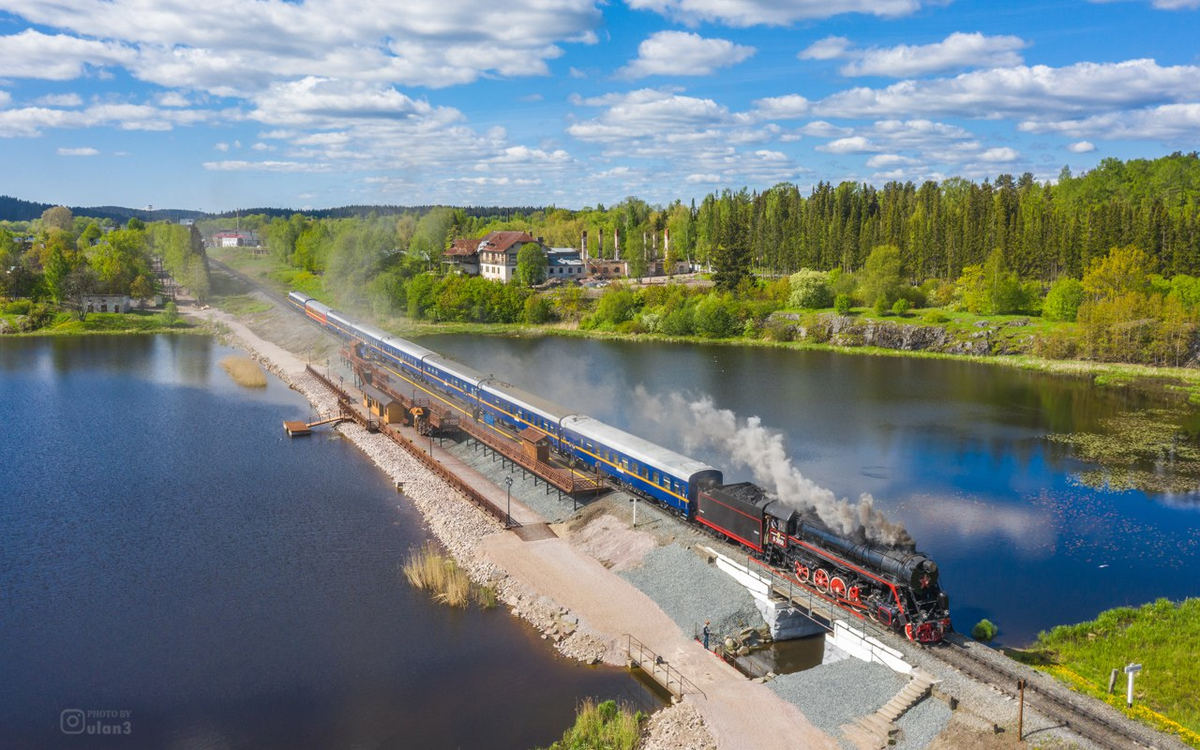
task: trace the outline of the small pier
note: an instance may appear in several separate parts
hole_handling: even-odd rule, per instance
[[[283,427],[286,433],[291,437],[302,436],[311,434],[313,428],[329,424],[335,424],[346,418],[342,415],[338,415],[307,423],[302,421],[283,421]]]

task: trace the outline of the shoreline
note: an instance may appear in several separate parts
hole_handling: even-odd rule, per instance
[[[761,338],[732,337],[724,338],[587,330],[578,327],[578,323],[562,322],[536,325],[524,323],[503,324],[491,323],[413,321],[403,316],[377,320],[370,316],[374,325],[406,338],[452,334],[469,334],[513,338],[556,337],[655,343],[764,347],[828,352],[864,356],[927,358],[1006,367],[1018,370],[1072,377],[1088,377],[1098,387],[1121,387],[1130,386],[1163,391],[1175,391],[1191,403],[1200,404],[1200,367],[1161,367],[1130,363],[1113,363],[1074,359],[1051,359],[1028,354],[975,354],[942,352],[919,349],[902,349],[866,345],[852,346],[804,340],[778,341]],[[216,260],[254,279],[258,284],[285,295],[288,290],[279,288],[276,281],[230,262],[236,259],[227,255]],[[903,321],[876,321],[901,325],[912,325]]]

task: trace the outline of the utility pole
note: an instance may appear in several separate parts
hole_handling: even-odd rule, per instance
[[[1024,696],[1026,684],[1026,679],[1018,679],[1019,697],[1018,730],[1018,740],[1019,742],[1023,740],[1023,716]]]

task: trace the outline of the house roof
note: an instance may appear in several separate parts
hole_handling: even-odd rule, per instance
[[[448,256],[463,257],[469,257],[477,254],[480,240],[476,239],[456,239],[451,244],[449,248],[445,250],[444,255]]]
[[[484,244],[489,252],[506,252],[515,245],[536,241],[534,237],[523,231],[496,231],[488,234],[480,242],[479,249],[484,250]]]

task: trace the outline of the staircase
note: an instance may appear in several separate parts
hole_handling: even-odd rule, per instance
[[[881,750],[889,746],[892,737],[898,730],[893,723],[928,695],[932,687],[940,681],[921,669],[915,668],[911,674],[911,679],[891,700],[876,712],[860,718],[853,723],[842,725],[841,729],[845,738],[860,750]]]

